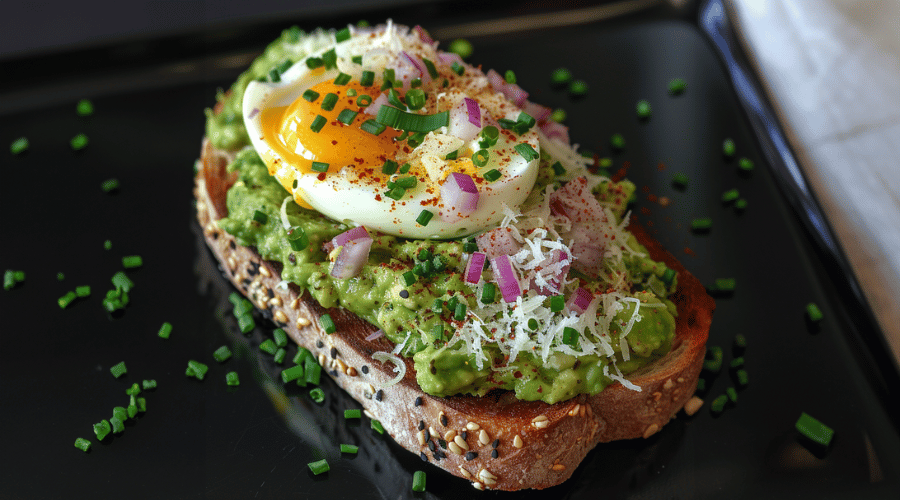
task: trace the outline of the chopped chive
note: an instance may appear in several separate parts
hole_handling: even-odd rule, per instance
[[[458,158],[459,150],[455,150],[455,151],[448,153],[445,157],[446,160],[455,160]]]
[[[118,189],[120,184],[118,179],[112,178],[106,180],[101,183],[101,190],[106,193],[109,193]]]
[[[226,374],[226,384],[229,386],[238,386],[240,383],[238,373],[235,371],[231,371]]]
[[[299,345],[297,352],[293,359],[294,364],[303,364],[307,358],[312,358],[312,354],[309,350]]]
[[[639,100],[636,105],[636,112],[638,117],[642,119],[646,119],[650,117],[652,111],[649,101],[645,100]]]
[[[534,331],[538,329],[539,325],[538,321],[534,318],[530,318],[528,322],[528,329]]]
[[[705,391],[706,389],[706,380],[702,378],[698,378],[697,386],[696,388],[696,392],[700,392],[701,393]]]
[[[417,223],[423,226],[427,226],[434,215],[434,213],[428,210],[422,210],[416,220]]]
[[[610,140],[610,144],[614,150],[621,150],[625,148],[625,140],[623,135],[619,133],[616,133],[611,136]]]
[[[137,415],[138,411],[137,403],[134,396],[130,396],[130,403],[126,408],[129,418],[133,418]]]
[[[571,72],[566,68],[556,68],[551,74],[551,83],[556,86],[561,86],[566,84],[572,81],[573,77]]]
[[[343,109],[339,114],[337,120],[342,123],[346,125],[350,125],[354,120],[358,114],[358,112],[347,109]]]
[[[100,422],[93,425],[93,429],[96,436],[97,436],[98,440],[102,440],[104,438],[110,433],[111,429],[110,423],[105,419]]]
[[[730,138],[726,138],[723,142],[722,146],[723,154],[727,157],[732,157],[736,152],[736,146],[734,141]]]
[[[125,429],[123,421],[115,417],[111,417],[109,421],[111,425],[112,431],[114,434],[118,434],[124,431]]]
[[[334,108],[338,100],[337,94],[333,93],[329,93],[324,96],[321,104],[321,108],[326,111],[332,111]]]
[[[115,378],[118,378],[126,374],[127,374],[127,368],[124,361],[122,361],[111,367],[110,371]]]
[[[354,454],[358,453],[358,446],[349,444],[340,444],[340,449],[341,453],[349,453]]]
[[[363,130],[377,136],[381,134],[385,130],[386,126],[377,122],[376,120],[370,119],[362,123],[360,127]],[[382,109],[386,108],[383,105]]]
[[[330,467],[326,459],[324,459],[314,462],[308,463],[308,466],[313,473],[313,474],[317,475],[321,474],[330,470]]]
[[[732,292],[735,290],[736,282],[734,278],[719,278],[715,280],[714,289],[715,291],[724,292]]]
[[[84,452],[88,452],[90,449],[92,443],[88,440],[80,437],[75,440],[74,446]]]
[[[586,94],[588,90],[588,86],[586,82],[582,80],[573,80],[569,85],[568,89],[569,93],[573,96],[582,96]]]
[[[668,92],[673,95],[679,95],[683,93],[686,89],[686,81],[681,78],[674,78],[669,82],[668,87]]]
[[[358,65],[362,65],[363,63],[363,57],[362,55],[359,55],[351,57],[351,61],[356,64]]]
[[[380,421],[372,419],[370,423],[371,428],[378,432],[380,434],[384,434],[384,430],[383,426],[380,422]]]
[[[195,360],[188,360],[188,366],[186,370],[186,375],[195,377],[199,380],[203,380],[208,370],[208,366],[205,364]]]
[[[462,65],[457,61],[453,61],[452,65],[451,63],[451,68],[453,72],[460,76],[464,74],[465,69],[463,65]]]
[[[429,115],[423,115],[407,112],[397,108],[389,106],[381,106],[376,117],[376,122],[383,125],[390,126],[395,129],[413,132],[420,132],[425,133],[436,130],[449,124],[449,112],[447,111]]]
[[[399,94],[395,89],[391,88],[388,93],[388,103],[398,108],[404,110],[408,108],[401,100]]]
[[[728,387],[726,390],[726,394],[728,398],[733,404],[737,404],[738,397],[736,389],[733,387]]]
[[[519,143],[514,148],[525,160],[530,162],[539,158],[540,154],[536,152],[530,144],[526,143]]]
[[[480,149],[474,153],[471,158],[473,163],[478,167],[484,167],[488,163],[490,156],[488,151],[484,149]]]
[[[406,272],[401,275],[401,280],[404,284],[406,287],[411,286],[414,282],[415,284],[416,279],[415,274],[410,271]]]
[[[607,168],[611,167],[613,163],[611,158],[605,157],[599,159],[598,164],[601,168]]]
[[[296,380],[304,375],[304,367],[301,365],[296,365],[292,367],[281,371],[281,378],[284,383],[287,383]]]
[[[810,321],[814,322],[818,322],[822,320],[824,316],[817,304],[811,302],[811,303],[807,304],[806,309],[806,314]]]
[[[579,334],[577,330],[573,328],[569,327],[565,327],[563,331],[563,335],[562,339],[563,343],[568,345],[574,348],[577,348],[579,339]]]
[[[517,79],[515,73],[511,70],[507,70],[504,74],[504,79],[506,83],[511,84],[515,84],[517,83]]]
[[[124,422],[129,418],[126,408],[119,406],[113,408],[113,416]]]
[[[129,269],[139,267],[143,264],[141,255],[133,255],[131,256],[126,256],[122,258],[122,264],[124,268]]]
[[[88,116],[93,114],[94,109],[93,105],[91,101],[87,99],[80,99],[76,105],[76,112],[78,116]]]
[[[214,350],[213,356],[216,361],[220,363],[226,361],[232,357],[233,353],[227,345],[223,345],[215,351]]]
[[[502,174],[496,169],[492,169],[482,175],[484,179],[490,182],[494,182],[500,178]]]
[[[417,492],[421,492],[425,491],[426,487],[426,473],[420,470],[414,472],[412,486],[412,490]]]
[[[273,357],[273,359],[276,364],[283,364],[287,354],[287,351],[283,348],[279,347],[276,351]]]
[[[415,88],[408,91],[405,96],[408,107],[413,110],[417,110],[422,108],[426,104],[427,94],[421,89]]]
[[[79,286],[75,288],[75,293],[77,297],[81,298],[89,296],[91,292],[91,287],[89,286]]]
[[[739,357],[732,359],[728,366],[733,369],[743,367],[744,363],[744,358],[742,357]]]
[[[58,281],[62,281],[66,278],[65,277],[64,273],[60,272],[58,272],[57,275],[57,279]]]
[[[410,85],[411,88],[414,89],[418,88],[422,86],[422,82],[421,78],[415,78],[411,80]]]
[[[247,334],[251,332],[255,327],[255,321],[250,313],[246,313],[238,316],[236,318],[239,328],[242,333]]]
[[[303,385],[309,384],[318,385],[320,381],[321,371],[321,367],[318,363],[311,359],[307,359],[304,365],[304,378],[301,380],[305,383]],[[296,381],[300,384],[301,378]]]
[[[135,382],[136,383],[133,383],[131,387],[126,390],[126,395],[133,396],[131,395],[136,395],[140,394],[141,390],[141,388],[139,384]]]
[[[10,290],[16,285],[17,281],[15,278],[15,272],[12,270],[6,270],[4,273],[4,290]]]
[[[70,145],[73,150],[79,150],[83,149],[87,146],[89,141],[87,136],[82,133],[73,137],[70,141]]]
[[[442,340],[444,337],[444,326],[442,322],[438,322],[433,325],[431,331],[431,335],[434,340]],[[441,299],[435,299],[438,301]]]
[[[744,171],[752,171],[754,168],[754,162],[748,158],[743,157],[739,159],[739,168]]]
[[[466,316],[466,304],[463,302],[459,302],[454,309],[453,319],[457,321],[461,321],[465,320]]]
[[[364,87],[368,87],[374,84],[375,73],[369,70],[365,70],[361,72],[360,84]]]
[[[801,415],[795,424],[795,428],[804,436],[817,443],[824,446],[829,446],[835,432],[829,427],[805,412],[801,412]]]
[[[311,170],[318,172],[323,173],[327,172],[329,168],[329,164],[327,163],[314,161],[311,165]]]
[[[293,61],[291,59],[287,59],[283,61],[282,61],[276,68],[280,75],[284,73],[293,65]]]
[[[165,339],[168,339],[172,331],[173,326],[168,322],[164,322],[161,326],[158,332],[158,336]]]
[[[275,342],[278,347],[285,347],[288,342],[288,338],[286,333],[282,328],[278,328],[273,331],[273,337]]]
[[[741,353],[745,350],[747,346],[747,342],[746,337],[742,334],[735,334],[733,341],[733,351],[736,353]]]
[[[105,250],[109,250],[112,248],[112,244],[110,240],[105,240],[104,243],[104,248]]]
[[[292,250],[297,251],[301,251],[307,248],[309,244],[309,239],[304,230],[299,226],[297,227],[292,227],[287,233],[287,237]]]
[[[367,95],[362,95],[358,97],[356,102],[358,106],[362,107],[366,107],[372,104],[372,100],[371,96]]]
[[[344,418],[347,419],[361,418],[362,414],[360,409],[345,409],[344,412]]]
[[[321,131],[321,130],[327,122],[327,119],[321,115],[317,115],[310,125],[310,128],[312,131],[317,133]]]
[[[728,401],[728,396],[723,394],[716,397],[711,404],[710,408],[712,412],[717,414],[723,411]]]
[[[395,187],[384,193],[386,197],[396,200],[400,200],[405,194],[405,189],[401,187]]]
[[[321,388],[317,387],[310,390],[309,394],[312,400],[317,403],[322,403],[325,398],[325,393]]]
[[[455,39],[450,43],[448,47],[448,51],[457,54],[464,59],[472,55],[474,49],[473,44],[469,41],[465,39]]]
[[[471,253],[476,251],[478,250],[478,246],[474,239],[466,240],[463,244],[463,251],[467,253]]]
[[[259,210],[255,210],[253,214],[252,219],[256,222],[260,224],[266,224],[268,220],[268,215],[264,212]]]
[[[322,329],[328,334],[334,333],[336,330],[336,326],[334,322],[329,314],[324,314],[319,317],[319,322]]]
[[[692,220],[691,225],[692,230],[699,232],[706,231],[710,230],[712,226],[712,218],[699,218]]]
[[[399,165],[393,160],[387,159],[382,166],[381,172],[387,175],[391,175],[395,173]]]
[[[717,346],[708,347],[707,358],[711,357],[711,359],[704,360],[703,369],[715,373],[720,371],[722,366],[724,355],[722,348]]]
[[[349,28],[346,27],[338,31],[337,31],[335,35],[336,43],[339,43],[350,39],[351,36]]]
[[[10,146],[10,150],[12,154],[17,155],[23,153],[28,150],[29,146],[29,140],[24,137],[20,137],[12,142]]]
[[[155,379],[146,379],[142,381],[142,388],[145,390],[152,390],[156,388],[157,387],[157,383]]]
[[[404,174],[408,173],[411,167],[411,163],[404,163],[404,164],[400,166],[399,171],[400,174]]]
[[[747,371],[744,369],[739,369],[735,374],[737,379],[738,385],[742,388],[747,387],[749,379]]]
[[[321,58],[315,57],[310,57],[305,60],[306,64],[309,69],[316,69],[323,66],[325,62]]]
[[[499,137],[499,131],[495,126],[489,125],[483,128],[480,134],[481,138],[478,145],[482,148],[487,148],[495,145]]]
[[[722,195],[722,203],[729,203],[735,201],[740,197],[738,189],[732,189],[725,191]]]
[[[318,92],[311,90],[313,89],[308,89],[302,94],[302,98],[307,101],[312,103],[318,99],[320,95]]]
[[[351,75],[340,72],[334,80],[333,83],[338,86],[343,86],[348,84],[351,80]]]
[[[485,284],[482,290],[481,302],[485,304],[491,304],[495,301],[496,293],[496,286],[492,283],[485,283]]]
[[[278,348],[272,339],[266,339],[258,345],[260,350],[269,354],[274,355]]]
[[[433,62],[427,58],[423,58],[422,60],[428,72],[432,79],[436,79],[439,74]]]
[[[688,176],[683,173],[677,173],[673,175],[672,182],[675,185],[681,188],[687,187],[689,180]]]
[[[335,69],[337,60],[336,52],[334,48],[333,48],[323,53],[322,58],[323,63],[326,69]]]
[[[421,261],[427,261],[432,258],[432,255],[430,251],[426,248],[422,248],[417,255],[417,259]]]
[[[742,211],[747,208],[748,203],[746,199],[738,199],[735,203],[733,208],[737,211]]]
[[[562,311],[565,307],[565,297],[562,295],[555,295],[550,298],[550,306],[551,312],[558,312]]]
[[[269,81],[274,82],[272,83],[277,83],[281,81],[280,74],[280,73],[277,68],[274,68],[269,71],[268,76]]]
[[[567,117],[567,113],[564,109],[558,108],[551,113],[550,119],[558,123],[562,123]]]

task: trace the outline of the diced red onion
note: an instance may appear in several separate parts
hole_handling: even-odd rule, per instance
[[[468,262],[464,275],[465,282],[470,283],[478,283],[480,280],[486,258],[486,254],[481,252],[473,252]]]
[[[332,248],[342,247],[334,262],[331,272],[332,276],[339,279],[346,279],[357,275],[368,260],[369,251],[374,241],[363,226],[359,226],[338,235],[331,240]]]
[[[480,195],[473,179],[468,175],[457,172],[452,172],[447,178],[441,186],[441,199],[445,209],[441,211],[441,219],[450,223],[458,221],[474,212],[477,208]]]
[[[484,252],[492,259],[501,255],[514,255],[520,250],[521,244],[515,239],[510,228],[498,227],[484,233],[476,237],[477,244],[480,250]]]
[[[453,62],[456,62],[463,65],[463,61],[460,55],[455,53],[443,52],[438,52],[438,58],[439,62],[444,65],[451,66]]]
[[[505,302],[515,302],[518,297],[522,294],[521,288],[510,258],[508,255],[501,255],[491,259],[491,266],[494,274],[494,278],[500,289]]]
[[[374,332],[366,337],[365,340],[368,341],[372,341],[384,336],[384,331],[380,329],[379,329]]]
[[[417,25],[412,28],[418,35],[421,41],[427,44],[433,44],[434,40],[432,39],[427,31],[419,25]]]
[[[524,104],[529,94],[516,84],[510,84],[505,81],[504,77],[492,69],[487,72],[487,79],[494,89],[500,92],[514,103],[521,108]]]
[[[549,120],[539,126],[540,130],[549,138],[558,138],[568,145],[570,140],[567,127],[557,122]]]
[[[478,136],[482,129],[482,112],[479,104],[474,100],[467,97],[450,111],[448,133],[461,139],[467,142]]]
[[[247,118],[252,119],[256,116],[257,116],[260,111],[258,108],[253,108],[253,109]]]
[[[594,298],[593,294],[584,288],[582,287],[578,287],[566,303],[566,309],[571,312],[576,312],[579,314],[583,314],[590,305]]]
[[[570,181],[561,188],[553,192],[550,197],[550,205],[554,215],[564,215],[574,222],[597,221],[606,221],[606,214],[599,202],[588,187],[586,177],[581,176]]]
[[[400,53],[403,59],[416,68],[418,72],[418,77],[422,80],[423,84],[431,83],[432,79],[431,76],[424,64],[417,56],[411,55],[404,51]]]
[[[535,119],[539,123],[544,121],[552,115],[552,110],[550,108],[525,100],[522,110]]]
[[[371,115],[376,116],[378,112],[382,105],[388,105],[387,95],[386,93],[382,93],[368,106],[365,108],[364,113]]]

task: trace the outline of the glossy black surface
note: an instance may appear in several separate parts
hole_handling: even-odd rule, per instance
[[[346,421],[341,410],[359,406],[326,380],[324,404],[312,403],[306,390],[279,383],[277,366],[256,348],[272,332],[261,315],[251,336],[239,334],[225,297],[231,292],[197,234],[192,203],[192,168],[203,132],[203,108],[214,103],[215,88],[230,85],[236,70],[220,67],[215,51],[181,72],[170,71],[157,53],[145,67],[104,68],[68,86],[51,81],[5,92],[0,120],[0,202],[4,216],[0,269],[24,269],[27,281],[0,296],[0,427],[4,430],[0,498],[61,498],[131,496],[137,498],[467,498],[472,495],[520,498],[895,498],[900,489],[900,448],[896,419],[878,399],[895,394],[893,366],[880,362],[871,321],[855,312],[868,310],[842,288],[847,282],[795,213],[768,160],[720,59],[698,24],[660,8],[613,22],[475,38],[474,62],[502,71],[512,68],[535,102],[567,109],[573,142],[614,161],[613,172],[624,167],[639,189],[635,210],[645,225],[705,284],[722,277],[737,278],[736,293],[718,298],[709,345],[723,347],[730,362],[732,336],[741,332],[750,342],[744,357],[751,380],[736,404],[715,417],[706,405],[695,417],[680,416],[650,439],[599,445],[565,484],[543,492],[478,493],[467,483],[426,464],[369,428],[368,420]],[[148,409],[121,434],[97,443],[90,427],[128,402],[125,388],[144,379],[156,379],[159,388],[145,393]],[[136,285],[123,315],[111,318],[99,304],[124,255],[142,254],[144,267],[127,272]],[[793,425],[803,410],[836,429],[831,447],[821,451],[799,439]],[[577,101],[549,85],[549,72],[563,65],[590,85],[589,95]],[[739,154],[757,162],[751,175],[739,175],[735,160],[722,158],[721,141],[733,137]],[[80,285],[91,285],[92,295],[60,310],[56,299]],[[749,204],[743,214],[720,202],[721,192],[736,187]],[[716,378],[708,374],[710,400],[733,384],[726,368]],[[804,306],[812,300],[821,306],[826,316],[817,329],[805,322]],[[210,364],[203,382],[183,375],[189,358]],[[398,22],[447,26],[450,22],[412,11]],[[414,470],[428,473],[428,493],[414,495],[409,488]],[[11,156],[5,146],[20,135],[31,139],[28,153]],[[75,116],[75,101],[90,96],[97,111],[89,118]],[[649,99],[654,111],[650,120],[640,121],[633,110],[638,99]],[[714,228],[704,235],[690,232],[690,221],[711,216]],[[322,476],[311,475],[306,463],[327,457],[332,469]],[[689,82],[683,96],[669,96],[666,84],[676,76]],[[85,151],[72,152],[67,141],[82,131],[91,138]],[[221,365],[211,355],[221,345],[230,345],[236,356]],[[623,152],[610,152],[609,136],[621,132],[628,143]],[[102,193],[100,183],[113,176],[122,182],[116,194]],[[680,191],[671,184],[676,171],[690,175],[689,187]],[[77,436],[91,439],[94,448],[86,454],[71,446]],[[223,378],[231,369],[240,373],[241,387],[228,389]],[[115,380],[108,368],[124,359],[129,374]],[[359,456],[340,455],[340,442],[360,445]],[[164,320],[175,325],[170,340],[155,334]]]

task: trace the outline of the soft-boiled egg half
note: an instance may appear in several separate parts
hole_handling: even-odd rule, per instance
[[[532,119],[491,86],[481,70],[465,64],[456,55],[440,52],[426,34],[390,24],[374,29],[348,29],[335,33],[335,44],[291,65],[267,81],[250,82],[243,97],[243,116],[252,144],[269,169],[299,205],[316,210],[333,219],[408,238],[455,238],[496,226],[504,217],[503,206],[516,207],[526,200],[536,181],[540,149]]]

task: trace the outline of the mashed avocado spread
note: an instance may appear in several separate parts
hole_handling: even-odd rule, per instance
[[[322,245],[352,227],[298,206],[251,147],[242,148],[229,168],[240,176],[227,195],[228,216],[219,221],[220,228],[235,236],[240,244],[254,247],[263,258],[283,263],[282,279],[299,285],[324,307],[343,307],[382,329],[403,355],[413,357],[419,385],[427,393],[438,396],[461,394],[483,395],[494,389],[512,390],[519,399],[557,403],[582,393],[596,394],[612,382],[669,352],[675,331],[675,305],[666,298],[677,286],[673,271],[648,257],[644,248],[629,233],[618,260],[604,263],[604,271],[594,277],[571,269],[567,278],[598,297],[593,311],[602,327],[574,331],[575,336],[554,344],[554,348],[533,342],[554,319],[541,316],[540,321],[521,315],[525,304],[518,310],[504,303],[499,293],[492,301],[485,300],[482,287],[465,283],[462,274],[475,243],[470,237],[456,240],[410,240],[374,233],[368,262],[357,276],[345,279],[331,277],[332,259]],[[230,95],[219,94],[223,109],[218,115],[208,111],[207,134],[218,148],[236,150],[249,143],[241,120],[240,98],[247,82],[260,77],[289,56],[296,60],[317,43],[318,32],[306,35],[293,28],[284,32],[233,86]],[[628,180],[616,183],[604,178],[592,191],[620,222],[635,188]],[[560,184],[548,153],[542,152],[540,171],[534,192],[543,192],[546,186]],[[290,227],[301,228],[310,240],[305,250],[293,250],[283,223],[283,209]],[[530,295],[527,307],[535,311],[553,311],[552,298]],[[522,343],[527,336],[532,347],[509,352],[510,339],[517,336]],[[466,311],[497,316],[476,321]],[[409,286],[402,277],[411,271],[417,279]],[[462,337],[454,333],[475,330],[481,335]],[[586,355],[585,344],[593,342],[598,346]],[[297,43],[305,38],[308,42],[302,49]],[[255,216],[258,210],[267,217]]]

